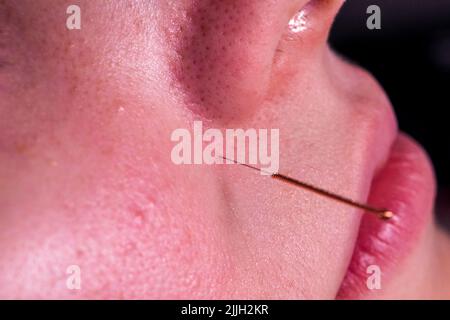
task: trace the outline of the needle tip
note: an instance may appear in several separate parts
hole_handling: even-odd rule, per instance
[[[392,211],[385,211],[380,214],[380,218],[384,220],[388,220],[392,218],[393,218],[394,214]]]

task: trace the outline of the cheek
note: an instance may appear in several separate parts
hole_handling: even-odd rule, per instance
[[[2,173],[10,172],[11,180],[6,181],[8,192],[2,192],[0,199],[2,215],[0,231],[1,247],[0,297],[140,298],[194,298],[218,297],[228,291],[227,284],[232,277],[233,270],[230,266],[230,252],[227,243],[227,218],[220,206],[222,200],[217,187],[211,182],[216,178],[204,174],[200,168],[180,168],[160,160],[170,156],[170,146],[140,132],[103,148],[103,143],[89,143],[83,138],[71,138],[70,144],[62,144],[57,147],[46,145],[45,152],[36,152],[45,145],[34,146],[33,158],[5,169],[7,162],[2,156]],[[67,268],[72,265],[80,266],[82,289],[75,292],[67,288]],[[137,143],[143,144],[147,142],[139,156],[134,153]],[[151,129],[165,132],[166,128],[156,125]],[[61,142],[66,140],[60,132]],[[46,158],[51,153],[51,162]]]

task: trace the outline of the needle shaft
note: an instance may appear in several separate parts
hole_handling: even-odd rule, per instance
[[[289,184],[298,187],[308,190],[317,194],[334,200],[344,204],[364,210],[366,212],[376,214],[380,218],[384,220],[390,219],[394,216],[393,212],[386,209],[379,208],[373,207],[367,204],[363,204],[350,199],[345,197],[307,183],[298,180],[282,174],[278,173],[271,173],[262,169],[243,163],[233,160],[227,158],[222,156],[223,159],[230,161],[236,164],[238,164],[257,171],[269,174],[272,178]]]

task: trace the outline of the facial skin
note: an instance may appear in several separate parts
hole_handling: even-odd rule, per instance
[[[371,75],[339,58],[327,45],[328,32],[343,0],[324,0],[172,1],[77,1],[82,11],[82,30],[69,31],[66,27],[66,8],[73,3],[59,0],[0,1],[0,298],[249,298],[332,299],[337,297],[351,260],[362,216],[360,211],[283,184],[238,166],[175,166],[171,160],[171,133],[178,128],[192,128],[193,120],[201,120],[211,128],[280,128],[280,171],[360,201],[367,201],[374,177],[387,160],[398,131],[388,100]],[[429,217],[400,262],[388,267],[382,290],[361,292],[360,298],[444,298],[450,294],[448,243]],[[307,4],[307,30],[295,34],[287,28],[289,20]],[[434,188],[431,168],[420,174],[427,197],[424,206],[431,214]],[[66,269],[73,264],[81,267],[82,290],[68,290]]]

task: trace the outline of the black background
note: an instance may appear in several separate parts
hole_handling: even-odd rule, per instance
[[[360,319],[411,318],[433,317],[436,313],[445,314],[450,304],[446,301],[246,301],[117,301],[16,301],[4,301],[0,303],[3,314],[11,314],[16,318],[21,316],[26,319],[32,312],[33,317],[65,319],[88,319],[92,318],[107,319],[165,319],[176,320],[191,319],[195,320],[210,319],[250,320],[275,319],[291,319],[318,318],[331,319],[341,316],[352,319]],[[181,316],[181,308],[189,304],[196,306],[212,306],[223,309],[226,304],[268,304],[270,312],[270,316],[245,315],[236,317],[232,317],[219,314],[211,318],[207,316]]]

